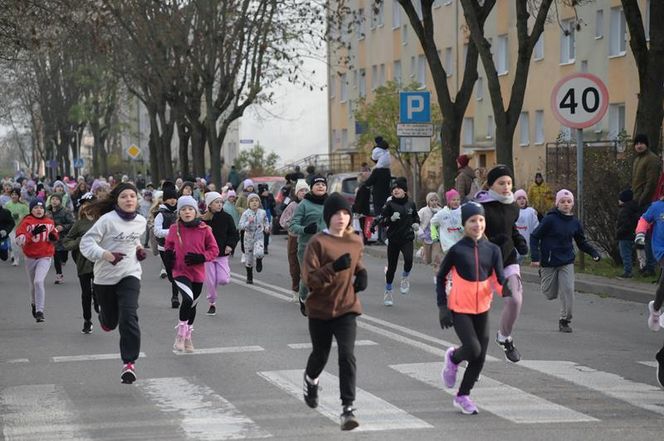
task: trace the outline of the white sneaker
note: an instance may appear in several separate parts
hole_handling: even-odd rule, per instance
[[[299,293],[298,291],[294,291],[292,295],[291,302],[294,303],[298,303],[299,297]]]
[[[649,317],[647,323],[650,330],[655,331],[659,331],[661,327],[662,315],[660,311],[654,311],[654,301],[650,301],[648,304]]]
[[[13,256],[11,265],[14,266],[19,266],[19,262],[17,258],[14,257]]]
[[[400,293],[403,295],[407,295],[409,291],[410,285],[408,277],[405,277],[401,279],[400,286]]]
[[[393,306],[393,300],[392,291],[386,289],[384,293],[384,298],[383,302],[384,306]]]

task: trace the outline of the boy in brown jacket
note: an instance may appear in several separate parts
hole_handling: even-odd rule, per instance
[[[341,430],[352,430],[359,425],[352,406],[355,396],[356,361],[354,354],[354,347],[356,336],[356,317],[362,313],[362,307],[357,293],[367,288],[367,272],[362,263],[363,242],[361,238],[355,234],[350,224],[351,218],[351,206],[339,193],[332,193],[325,202],[323,209],[323,217],[328,228],[312,237],[307,246],[302,264],[302,278],[310,293],[305,302],[313,348],[309,357],[304,375],[304,400],[309,407],[314,408],[318,406],[318,379],[328,359],[333,335],[338,345],[340,392],[342,403]]]

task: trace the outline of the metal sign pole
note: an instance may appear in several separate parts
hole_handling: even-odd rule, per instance
[[[584,167],[583,140],[583,129],[576,129],[576,148],[577,170],[577,193],[576,197],[578,218],[583,226],[584,221],[583,198],[583,189]],[[585,270],[585,262],[584,253],[580,251],[580,269]]]

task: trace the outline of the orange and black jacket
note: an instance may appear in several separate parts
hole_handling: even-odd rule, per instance
[[[489,310],[493,291],[501,288],[495,284],[503,285],[504,275],[501,250],[498,246],[483,238],[478,241],[466,236],[450,248],[441,265],[436,281],[437,301],[438,307],[446,304],[451,311],[467,314],[480,314]],[[445,280],[450,272],[453,284],[449,293],[445,292]]]

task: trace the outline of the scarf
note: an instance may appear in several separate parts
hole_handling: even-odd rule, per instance
[[[116,205],[114,205],[113,208],[120,218],[127,221],[135,219],[138,213],[137,211],[133,212],[126,212],[122,210]]]
[[[195,218],[194,220],[187,222],[181,221],[181,222],[185,227],[190,228],[197,227],[201,222],[201,218]]]
[[[489,188],[488,192],[489,196],[493,198],[495,200],[500,202],[504,204],[510,204],[514,203],[514,195],[515,194],[511,193],[507,196],[504,196],[495,192]]]
[[[321,196],[316,196],[311,192],[306,194],[304,198],[315,204],[319,205],[323,205],[325,201],[327,198],[328,194],[326,193]]]

